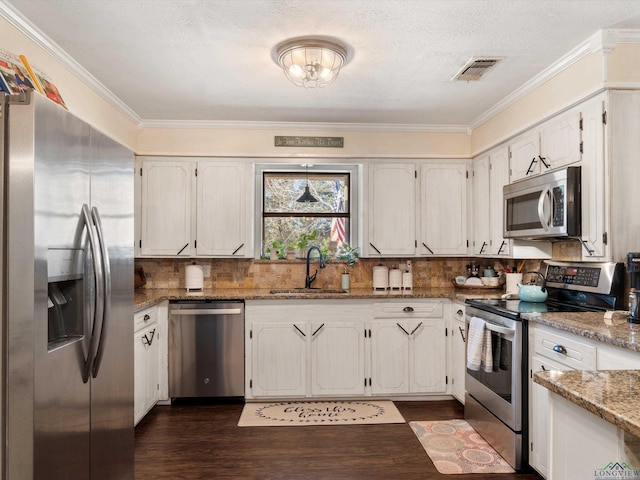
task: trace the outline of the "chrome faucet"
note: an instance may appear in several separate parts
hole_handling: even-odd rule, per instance
[[[322,256],[321,250],[316,246],[311,246],[308,251],[306,257],[306,273],[305,288],[312,288],[311,285],[313,281],[315,281],[318,272],[317,268],[313,275],[310,275],[310,257],[311,253],[314,249],[318,251],[320,268],[325,268],[326,266],[325,262]]]

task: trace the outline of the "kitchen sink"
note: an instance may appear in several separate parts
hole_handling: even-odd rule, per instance
[[[340,289],[333,289],[311,288],[291,288],[289,289],[271,289],[268,293],[275,295],[289,296],[293,295],[297,295],[301,296],[319,294],[346,294],[350,292]]]

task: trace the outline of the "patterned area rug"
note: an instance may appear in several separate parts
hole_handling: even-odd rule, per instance
[[[389,401],[316,401],[312,402],[246,403],[237,426],[292,426],[325,425],[374,424],[389,423],[405,423],[404,419],[393,403]]]
[[[514,469],[464,420],[451,420],[447,421],[430,421],[410,422],[411,427],[439,472],[445,474],[484,473],[513,473]]]

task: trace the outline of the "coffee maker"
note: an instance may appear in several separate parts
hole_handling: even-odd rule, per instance
[[[629,252],[627,255],[627,271],[629,275],[629,323],[640,323],[640,252]]]

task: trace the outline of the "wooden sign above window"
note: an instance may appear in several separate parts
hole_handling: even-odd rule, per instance
[[[333,148],[344,148],[344,137],[328,137],[306,136],[275,136],[274,138],[276,147],[310,147]]]

